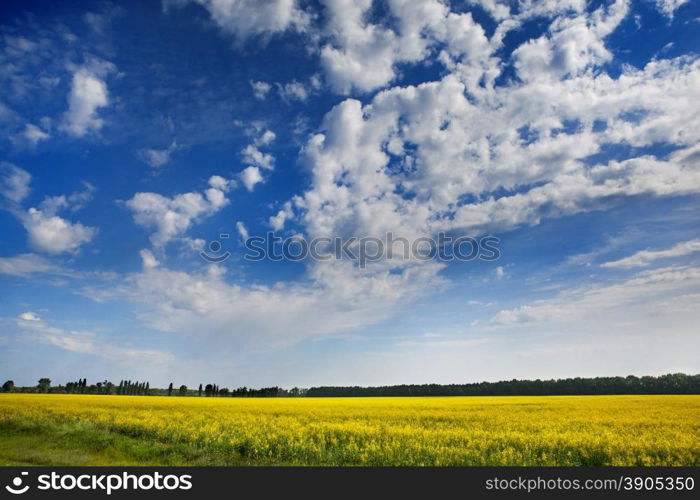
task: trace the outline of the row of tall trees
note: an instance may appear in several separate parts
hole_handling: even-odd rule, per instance
[[[87,386],[87,379],[80,379],[76,382],[68,382],[66,385],[66,393],[85,393]]]
[[[141,382],[137,381],[133,382],[130,380],[122,380],[116,389],[116,393],[120,395],[149,395],[150,391],[150,386],[149,382]]]
[[[369,396],[474,396],[527,395],[604,395],[627,394],[700,394],[700,375],[689,375],[678,373],[655,377],[651,376],[638,377],[634,376],[617,377],[573,378],[550,380],[512,380],[508,381],[442,385],[436,384],[365,387],[337,387],[327,386],[310,388],[306,394],[310,397],[346,397]]]
[[[306,389],[294,388],[289,390],[278,387],[277,386],[257,389],[242,387],[235,389],[223,388],[216,384],[200,384],[196,394],[200,397],[295,397],[304,396],[306,393]],[[177,395],[182,396],[190,395],[187,386],[183,385],[179,389]],[[174,385],[171,381],[166,392],[168,396],[174,395]]]

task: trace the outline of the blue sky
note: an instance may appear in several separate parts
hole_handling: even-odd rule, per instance
[[[44,375],[59,383],[77,379],[149,379],[151,385],[217,383],[222,386],[442,383],[523,378],[698,372],[700,275],[700,107],[697,96],[700,80],[700,3],[680,0],[464,1],[151,0],[118,3],[5,1],[0,8],[0,231],[0,378],[30,385]],[[501,239],[499,261],[450,262],[384,259],[362,268],[347,260],[290,262],[246,262],[243,238],[273,232],[281,237],[380,237],[388,232],[412,239],[444,232],[454,236],[494,235]],[[199,254],[215,239],[232,256],[218,265],[203,260]]]

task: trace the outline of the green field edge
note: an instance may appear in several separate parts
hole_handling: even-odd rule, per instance
[[[254,460],[244,457],[232,450],[214,450],[188,442],[166,442],[146,435],[132,436],[128,430],[108,429],[82,422],[59,422],[19,418],[0,421],[0,466],[208,466],[254,466],[295,465],[276,461]]]

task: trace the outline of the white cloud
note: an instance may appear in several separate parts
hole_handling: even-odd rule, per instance
[[[136,223],[144,227],[155,230],[150,237],[152,244],[156,247],[162,247],[174,238],[184,234],[196,221],[212,215],[220,210],[230,202],[225,195],[230,186],[229,182],[219,176],[212,176],[209,181],[210,187],[201,192],[190,192],[176,195],[171,198],[156,193],[146,192],[136,193],[131,199],[126,202],[126,206],[131,210]]]
[[[40,321],[40,317],[34,313],[32,312],[25,312],[19,315],[19,319],[20,319],[24,321]]]
[[[37,250],[55,254],[67,252],[74,252],[83,244],[91,241],[97,232],[96,228],[85,226],[79,222],[72,222],[58,215],[59,211],[67,210],[74,211],[78,210],[93,197],[94,187],[88,183],[84,184],[84,189],[67,196],[63,195],[44,198],[38,208],[32,207],[25,211],[19,204],[28,196],[31,175],[24,170],[10,164],[2,163],[2,180],[1,194],[12,203],[7,208],[13,215],[19,219],[27,231],[30,245]]]
[[[268,146],[275,140],[276,136],[272,131],[266,129],[247,146],[241,152],[243,161],[249,165],[238,175],[248,191],[253,191],[254,187],[265,180],[262,174],[262,170],[270,170],[274,169],[275,158],[272,154],[261,151],[261,148]]]
[[[36,146],[40,142],[49,138],[50,135],[34,124],[28,123],[25,127],[23,132],[23,136],[32,146]]]
[[[28,233],[30,245],[38,250],[54,254],[76,251],[82,245],[91,241],[97,232],[96,228],[85,226],[79,222],[73,223],[53,213],[34,208],[30,208],[21,218],[23,224]]]
[[[158,266],[159,262],[151,251],[147,249],[143,249],[139,252],[142,260],[144,270],[152,269]]]
[[[47,213],[54,214],[59,211],[64,210],[68,210],[74,212],[83,208],[85,204],[91,201],[96,190],[94,186],[88,182],[83,182],[83,189],[76,191],[69,195],[61,195],[49,197],[45,197],[39,206],[41,210]]]
[[[354,1],[350,0],[329,0],[324,3],[328,13],[328,24],[326,29],[333,42],[324,46],[321,51],[321,62],[329,82],[336,92],[348,93],[354,88],[365,92],[387,84],[394,78],[394,64],[400,61],[420,58],[421,53],[399,54],[400,41],[398,36],[391,30],[366,22],[367,12],[373,4],[371,0]]]
[[[304,145],[302,159],[311,177],[311,186],[267,219],[271,227],[280,232],[293,217],[309,236],[383,236],[387,231],[409,238],[451,229],[466,233],[506,230],[580,212],[604,209],[629,197],[694,195],[700,191],[700,114],[696,95],[700,80],[700,64],[696,56],[654,60],[642,68],[626,66],[613,78],[604,69],[613,56],[605,42],[628,14],[628,1],[617,1],[591,11],[584,0],[521,2],[512,14],[509,6],[490,0],[478,0],[499,22],[491,37],[468,13],[452,13],[445,2],[392,0],[387,3],[391,23],[376,22],[369,16],[373,1],[328,0],[324,2],[326,23],[317,41],[325,79],[337,93],[383,89],[398,77],[400,65],[429,61],[444,66],[437,81],[385,89],[365,101],[346,99],[326,114],[320,130]],[[441,267],[432,263],[376,263],[364,271],[343,262],[310,265],[305,285],[248,286],[226,282],[222,269],[212,266],[207,273],[189,273],[153,265],[152,254],[144,255],[144,271],[130,277],[132,299],[148,306],[143,318],[151,328],[186,333],[202,330],[213,336],[242,338],[257,345],[294,342],[304,338],[350,330],[390,316],[402,305],[434,290]],[[561,297],[501,311],[494,322],[501,325],[536,321],[564,321],[603,306],[605,301],[625,307],[631,302],[658,301],[665,291],[683,295],[697,282],[691,269],[657,271],[620,284],[576,289]],[[138,224],[155,228],[152,240],[157,247],[185,232],[194,221],[218,211],[222,205],[197,192],[171,197],[141,192],[128,202]],[[246,16],[252,2],[201,1],[218,25],[238,39],[283,31],[296,24]],[[245,167],[240,181],[251,191],[275,165],[275,159],[265,148],[275,137],[269,130],[242,151]],[[503,57],[502,39],[534,17],[547,23],[546,32]],[[608,162],[605,147],[620,144],[630,147],[628,155]],[[263,99],[272,88],[265,82],[250,82],[255,96]],[[262,7],[287,12],[297,10],[293,3],[271,2]],[[660,143],[674,150],[671,154],[651,154]],[[211,185],[225,204],[226,186]],[[517,78],[510,81],[506,78],[505,68],[515,68]],[[303,99],[302,89],[289,86],[290,95]],[[506,277],[505,269],[498,267],[495,276]],[[240,236],[248,231],[237,223]]]
[[[312,137],[304,148],[305,160],[312,172],[312,187],[303,195],[302,220],[312,235],[352,234],[377,236],[390,231],[409,236],[454,229],[470,232],[507,230],[525,224],[537,224],[544,219],[604,208],[624,197],[644,195],[671,196],[700,192],[700,174],[697,161],[699,135],[691,124],[700,121],[697,104],[690,98],[700,80],[700,61],[690,58],[652,62],[641,70],[629,68],[616,80],[604,74],[585,74],[557,80],[538,81],[497,88],[471,87],[471,72],[463,82],[460,69],[438,81],[380,92],[366,106],[350,98],[326,114],[321,132]],[[601,151],[603,146],[622,142],[642,147],[660,143],[673,143],[680,149],[666,157],[633,154],[625,160],[587,164],[588,158]],[[608,123],[605,130],[593,130],[596,120]],[[630,121],[625,113],[641,112],[641,118]],[[565,121],[578,123],[566,131]],[[530,138],[523,139],[524,129],[530,129]]]
[[[166,364],[174,361],[174,357],[171,353],[164,351],[138,349],[117,344],[101,336],[91,332],[67,330],[51,326],[32,313],[22,313],[17,320],[18,326],[25,331],[26,335],[31,339],[56,346],[67,351],[94,356],[116,362],[128,364],[133,363],[143,363]]]
[[[20,203],[28,196],[30,189],[31,175],[26,171],[9,163],[2,161],[0,164],[0,194],[12,203]]]
[[[152,168],[157,169],[169,163],[172,153],[178,150],[180,148],[174,140],[166,149],[159,149],[145,148],[138,151],[139,158]]]
[[[309,91],[303,83],[296,81],[294,81],[283,85],[279,84],[279,92],[283,99],[292,100],[305,101],[309,95]]]
[[[629,7],[629,0],[618,0],[607,8],[601,7],[590,14],[571,17],[558,17],[550,27],[550,34],[528,42],[520,46],[513,54],[520,77],[527,80],[533,80],[550,77],[558,78],[567,75],[575,75],[592,65],[600,65],[610,60],[613,55],[605,48],[604,38],[612,32],[627,14]]]
[[[237,221],[236,226],[237,230],[242,241],[244,241],[244,242],[249,239],[249,233],[246,227],[243,222],[239,221]]]
[[[553,298],[541,300],[512,309],[502,310],[491,319],[494,324],[506,326],[546,323],[570,323],[579,321],[589,317],[603,314],[610,310],[627,311],[629,317],[641,318],[653,309],[660,314],[673,314],[673,311],[657,307],[659,303],[678,297],[682,302],[690,294],[696,293],[700,282],[700,267],[677,266],[644,271],[630,279],[609,285],[590,285],[568,290]],[[638,314],[629,314],[631,309],[637,310]]]
[[[627,269],[637,267],[642,267],[647,266],[658,259],[671,258],[683,256],[700,251],[700,238],[688,241],[679,243],[668,249],[654,251],[648,250],[644,250],[637,252],[631,256],[601,264],[601,267],[612,268],[620,268]]]
[[[252,192],[256,184],[260,183],[264,180],[262,176],[259,168],[255,166],[246,167],[240,174],[240,177],[247,190]]]
[[[296,0],[267,0],[263,1],[255,0],[189,0],[203,6],[208,12],[211,18],[222,31],[233,36],[240,42],[257,35],[268,36],[291,29],[302,29],[308,22],[306,14],[298,6]],[[172,6],[178,6],[186,4],[188,0],[164,0],[163,4],[166,10]]]
[[[217,189],[221,191],[226,191],[236,186],[233,181],[225,179],[224,177],[217,175],[212,175],[209,180],[209,185],[213,188]]]
[[[34,274],[63,274],[67,272],[62,268],[52,263],[42,256],[31,253],[26,253],[11,257],[0,257],[0,274],[23,277],[28,277]]]
[[[260,148],[267,146],[276,138],[275,133],[269,130],[266,130],[250,144],[243,149],[242,153],[243,161],[249,164],[249,165],[259,167],[268,170],[273,170],[275,161],[274,156],[269,153],[265,153],[260,150]]]
[[[656,0],[655,2],[658,9],[663,13],[670,19],[673,19],[675,11],[680,7],[688,2],[688,0]]]
[[[335,261],[320,264],[311,270],[312,281],[308,284],[277,283],[273,286],[250,286],[226,283],[223,267],[211,266],[204,273],[189,273],[167,269],[162,267],[147,269],[130,277],[126,295],[147,308],[141,318],[148,327],[163,331],[189,334],[200,332],[222,349],[241,345],[271,348],[295,343],[305,339],[352,330],[385,318],[398,308],[425,293],[425,286],[438,287],[444,282],[435,276],[442,266],[432,263],[427,266],[414,266],[402,273],[392,273],[388,270],[367,270],[358,274],[351,263]]]
[[[397,64],[418,62],[428,57],[434,45],[443,43],[453,56],[467,60],[484,60],[492,50],[482,28],[474,22],[470,13],[451,13],[445,4],[437,0],[418,2],[407,0],[390,0],[388,4],[389,14],[396,27],[392,29],[381,24],[373,24],[367,21],[368,13],[372,6],[372,0],[328,0],[324,3],[329,17],[324,32],[330,41],[321,48],[321,62],[329,82],[336,92],[347,93],[354,89],[366,92],[385,86],[395,78]]]
[[[68,109],[64,117],[63,129],[70,134],[77,137],[81,137],[91,132],[99,131],[105,123],[98,115],[99,110],[109,104],[107,85],[101,77],[106,71],[107,65],[98,68],[80,67],[73,74],[71,88],[68,98]]]
[[[264,100],[267,96],[272,87],[269,83],[262,81],[251,81],[250,84],[253,90],[254,97],[260,100]]]
[[[286,202],[281,210],[278,211],[276,215],[270,217],[268,221],[273,230],[278,231],[283,229],[287,220],[294,218],[294,213],[290,202]]]

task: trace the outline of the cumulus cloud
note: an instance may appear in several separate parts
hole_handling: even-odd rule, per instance
[[[619,74],[609,75],[605,67],[614,55],[606,43],[629,13],[629,1],[617,0],[591,9],[583,0],[521,2],[517,9],[493,0],[476,1],[497,20],[495,30],[486,30],[467,12],[453,12],[444,1],[388,0],[386,18],[376,19],[372,1],[328,0],[323,3],[325,24],[318,32],[319,55],[326,82],[338,93],[381,91],[362,99],[345,99],[327,113],[319,129],[304,144],[301,159],[312,181],[306,190],[277,208],[267,223],[279,232],[293,219],[308,237],[383,236],[389,231],[411,239],[450,230],[468,234],[508,230],[582,212],[605,209],[632,197],[666,197],[700,193],[700,110],[696,95],[700,80],[700,63],[695,55],[650,61],[641,67],[623,66]],[[218,337],[244,338],[248,343],[282,343],[357,328],[386,317],[402,305],[434,290],[442,267],[428,262],[378,262],[361,271],[346,261],[309,265],[306,283],[259,287],[227,282],[222,269],[212,265],[207,272],[175,271],[143,254],[144,270],[129,278],[131,298],[148,307],[143,319],[153,328],[176,332],[206,331]],[[492,324],[514,324],[543,320],[563,321],[578,313],[572,304],[589,313],[608,301],[622,305],[654,299],[657,304],[664,292],[685,294],[698,283],[694,268],[671,268],[642,274],[627,282],[578,289],[553,299],[499,312]],[[151,239],[157,247],[187,231],[193,221],[219,210],[204,194],[189,193],[171,198],[141,192],[127,203],[139,224],[156,229]],[[294,22],[260,29],[254,16],[248,27],[240,27],[249,3],[201,1],[218,25],[237,39],[287,30]],[[276,164],[267,147],[275,136],[268,130],[241,151],[245,167],[240,176],[242,184],[251,191]],[[403,65],[424,61],[442,65],[441,76],[424,84],[391,86]],[[544,32],[509,52],[502,50],[504,37],[534,18],[546,25]],[[250,82],[256,96],[263,99],[272,88],[265,82]],[[611,160],[606,149],[621,144],[625,151]],[[290,86],[289,95],[303,100],[302,90]],[[505,268],[496,268],[496,277],[506,278]],[[225,199],[223,187],[212,187]]]
[[[610,60],[612,56],[605,46],[604,39],[611,34],[628,13],[629,7],[629,0],[618,0],[606,9],[602,7],[589,14],[584,14],[573,17],[558,17],[551,25],[549,34],[521,45],[513,54],[520,78],[528,80],[574,75],[593,65],[600,65]]]
[[[209,187],[202,192],[188,192],[169,197],[150,192],[143,192],[137,193],[125,204],[131,211],[136,223],[146,228],[155,230],[149,238],[155,247],[161,248],[171,240],[185,233],[194,223],[219,211],[229,203],[226,194],[231,184],[225,179],[219,176],[212,176],[209,180]]]
[[[28,234],[30,244],[38,250],[54,254],[75,251],[82,245],[92,240],[97,232],[96,228],[85,226],[79,222],[71,222],[53,213],[34,208],[30,208],[22,217],[22,222]]]
[[[415,63],[425,59],[436,45],[444,46],[451,55],[465,60],[481,60],[488,56],[491,48],[482,28],[474,22],[470,13],[454,13],[442,2],[435,0],[416,2],[409,0],[390,0],[387,5],[394,28],[390,28],[387,23],[373,23],[368,20],[373,1],[329,0],[325,2],[328,20],[324,33],[330,41],[322,47],[320,57],[327,79],[335,91],[349,94],[353,89],[366,92],[388,85],[396,76],[396,66],[401,63]]]
[[[688,241],[679,243],[668,249],[655,251],[649,250],[642,250],[628,257],[613,261],[602,263],[601,267],[626,269],[647,266],[659,259],[679,257],[691,254],[700,251],[700,238]]]
[[[302,197],[301,220],[312,235],[357,234],[379,236],[389,231],[406,235],[432,234],[439,229],[473,232],[506,230],[545,219],[605,208],[625,197],[644,195],[669,196],[700,192],[700,173],[697,160],[699,134],[695,132],[700,115],[691,98],[700,79],[700,62],[690,57],[673,60],[652,61],[643,69],[627,68],[617,80],[605,74],[565,75],[560,79],[497,87],[472,86],[473,75],[458,70],[438,81],[415,86],[397,87],[381,92],[365,105],[354,99],[345,100],[326,115],[320,132],[312,137],[304,148],[305,161],[312,171],[312,186]],[[676,151],[666,156],[632,153],[628,159],[591,161],[606,145],[622,142],[640,147],[661,143],[675,144]],[[595,129],[596,122],[606,122],[607,128]],[[631,120],[628,113],[641,117]]]
[[[256,184],[263,182],[263,178],[259,168],[255,166],[248,166],[241,172],[240,176],[241,180],[248,191],[252,192]]]
[[[268,170],[272,170],[274,167],[274,156],[269,153],[262,152],[261,148],[268,146],[271,142],[275,140],[276,136],[271,130],[265,130],[250,144],[243,149],[242,154],[243,161],[250,165]]]
[[[224,32],[234,37],[240,43],[253,36],[270,36],[291,29],[302,29],[308,23],[308,16],[298,6],[296,0],[164,0],[163,4],[166,9],[194,2],[205,8],[216,25]]]
[[[279,231],[283,229],[287,220],[293,218],[294,214],[291,202],[286,202],[283,207],[274,215],[270,217],[268,221],[271,228],[276,231]]]
[[[265,130],[257,136],[252,143],[247,146],[242,150],[241,155],[244,162],[249,164],[244,170],[240,172],[239,177],[248,191],[253,191],[255,186],[265,180],[262,174],[262,170],[274,170],[275,159],[273,155],[261,150],[268,146],[275,140],[276,136],[271,130]]]
[[[2,164],[2,195],[11,202],[6,208],[21,221],[28,234],[30,244],[34,249],[54,254],[69,252],[74,253],[82,245],[92,240],[97,232],[96,228],[85,226],[79,222],[72,222],[58,215],[60,211],[77,211],[92,198],[94,187],[88,183],[84,184],[84,189],[67,196],[63,195],[50,197],[45,197],[39,207],[32,207],[26,210],[19,205],[28,194],[31,175],[23,169],[9,164]]]
[[[99,110],[109,104],[109,98],[107,86],[103,78],[104,74],[111,70],[112,66],[106,63],[82,67],[75,70],[72,77],[71,89],[68,98],[68,109],[64,116],[63,129],[71,135],[81,137],[91,132],[98,132],[105,123],[99,115]]]

